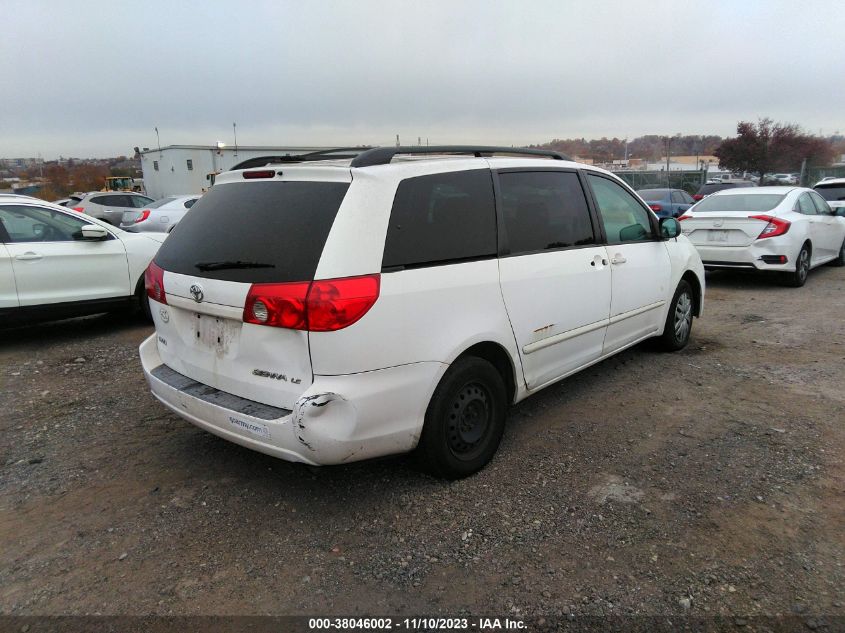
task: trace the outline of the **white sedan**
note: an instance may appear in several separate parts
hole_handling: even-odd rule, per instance
[[[169,233],[201,196],[200,194],[170,196],[154,201],[142,209],[125,211],[120,224],[120,228],[133,232],[162,232]]]
[[[811,189],[785,186],[750,189],[730,189],[717,192],[695,204],[680,218],[684,233],[697,248],[706,269],[745,269],[781,272],[789,284],[797,287],[804,284],[810,269],[829,262],[839,266],[845,265],[845,217],[836,214],[822,197]]]
[[[149,306],[144,287],[144,271],[167,235],[148,233],[143,235],[124,232],[104,222],[51,203],[35,199],[1,197],[0,202],[0,324],[50,320],[123,309],[138,305],[149,315]]]

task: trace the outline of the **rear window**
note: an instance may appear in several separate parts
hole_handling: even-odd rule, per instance
[[[773,194],[732,194],[730,195],[710,196],[697,203],[693,209],[696,213],[701,212],[762,212],[771,211],[784,199],[785,195]]]
[[[668,198],[668,191],[659,189],[644,189],[637,192],[644,201],[651,202],[661,201]]]
[[[814,190],[829,202],[834,201],[845,201],[845,185],[841,184],[837,184],[835,185],[819,185],[814,188]]]
[[[383,257],[383,267],[419,267],[495,256],[497,251],[495,210],[491,171],[484,169],[437,174],[406,179],[399,183],[392,208]]]
[[[150,209],[159,208],[177,199],[174,195],[169,197],[166,197],[152,202],[145,206]]]
[[[266,283],[312,280],[329,232],[350,183],[274,181],[268,182],[223,184],[213,187],[191,208],[159,250],[155,260],[164,271],[237,282]]]

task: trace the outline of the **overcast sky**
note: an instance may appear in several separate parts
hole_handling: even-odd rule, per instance
[[[633,137],[644,134],[734,134],[737,120],[764,117],[798,123],[813,133],[845,132],[845,11],[840,0],[622,1],[567,0],[473,1],[451,0],[331,1],[143,0],[3,0],[0,45],[0,157],[108,156],[131,153],[133,146],[156,147],[155,126],[159,128],[162,145],[233,143],[232,123],[236,121],[239,145],[304,145],[393,144],[397,132],[405,144],[428,138],[431,143],[529,144],[570,137]]]

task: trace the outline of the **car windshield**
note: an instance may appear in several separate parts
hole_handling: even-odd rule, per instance
[[[819,185],[813,189],[829,202],[834,201],[845,201],[845,184],[833,184],[829,185]]]
[[[716,195],[708,197],[697,203],[693,209],[696,213],[701,212],[752,212],[756,213],[770,211],[776,207],[784,198],[786,194],[729,194],[727,195]]]
[[[638,193],[642,199],[648,202],[656,201],[660,201],[669,198],[669,190],[661,189],[645,189],[638,191]]]

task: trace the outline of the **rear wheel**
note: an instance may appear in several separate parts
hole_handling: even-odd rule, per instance
[[[694,308],[694,295],[690,285],[686,280],[681,280],[671,302],[664,327],[664,332],[658,340],[658,346],[665,351],[677,351],[685,347],[689,340],[691,333]]]
[[[810,268],[810,249],[808,244],[804,244],[801,249],[796,259],[796,270],[791,273],[787,273],[785,279],[785,283],[792,287],[801,287],[805,284]]]
[[[424,426],[417,450],[417,458],[422,468],[435,476],[451,479],[457,479],[473,474],[482,468],[491,460],[499,445],[503,433],[506,407],[506,389],[502,377],[492,364],[485,360],[475,357],[467,357],[458,360],[448,369],[435,390],[426,412]]]

